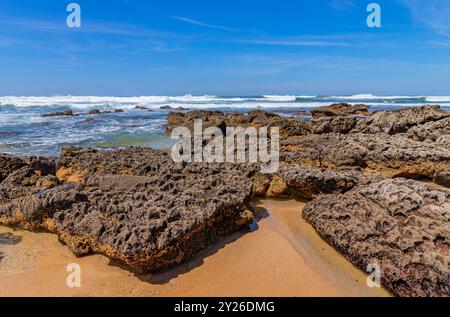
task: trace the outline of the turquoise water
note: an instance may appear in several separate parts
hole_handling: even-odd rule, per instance
[[[136,97],[76,97],[68,96],[46,97],[0,97],[0,152],[31,155],[57,155],[61,148],[69,146],[112,148],[131,146],[148,146],[160,148],[169,146],[174,142],[164,135],[167,114],[171,110],[160,110],[161,106],[169,105],[175,108],[180,107],[195,109],[208,109],[245,112],[260,108],[279,112],[288,115],[290,110],[306,110],[337,102],[362,103],[371,105],[371,110],[385,110],[429,104],[440,104],[450,111],[450,97],[377,96],[369,95],[339,96],[270,96],[236,97],[196,96],[188,95],[177,97],[158,96]],[[46,113],[62,111],[72,109],[77,116],[61,117],[41,117]],[[89,115],[88,112],[94,109],[112,112],[98,115]],[[136,106],[148,107],[148,110],[137,110]],[[124,112],[114,113],[115,109],[122,109]]]

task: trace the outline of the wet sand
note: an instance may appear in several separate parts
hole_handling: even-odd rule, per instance
[[[235,234],[225,239],[215,246],[199,254],[195,259],[168,272],[156,275],[138,276],[111,264],[106,257],[99,255],[77,258],[63,245],[59,243],[55,235],[22,231],[14,231],[15,235],[22,237],[22,241],[16,244],[5,244],[0,242],[0,296],[391,296],[386,290],[379,288],[367,288],[366,283],[367,275],[355,267],[317,235],[311,226],[301,218],[301,210],[305,204],[292,200],[262,200],[253,202],[260,219],[252,232]],[[67,273],[66,266],[71,263],[78,263],[81,268],[81,288],[69,288],[66,284]],[[10,228],[0,227],[0,232],[14,232]]]

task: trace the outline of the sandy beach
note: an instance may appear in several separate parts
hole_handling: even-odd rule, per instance
[[[305,204],[294,200],[260,200],[252,202],[260,219],[252,232],[234,234],[224,239],[218,244],[201,253],[193,260],[162,274],[143,276],[137,276],[116,266],[110,265],[109,259],[100,255],[77,258],[51,234],[22,231],[14,231],[15,235],[22,237],[22,241],[14,245],[0,245],[0,251],[4,253],[4,257],[0,264],[0,296],[391,296],[386,290],[379,288],[367,288],[366,283],[367,275],[355,267],[317,235],[312,227],[301,218],[301,210]],[[65,267],[71,263],[78,263],[82,270],[82,288],[70,289],[66,284],[67,273]],[[0,227],[0,232],[12,232],[12,228]]]

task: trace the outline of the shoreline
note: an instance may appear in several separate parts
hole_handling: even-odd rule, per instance
[[[200,296],[276,296],[393,296],[384,289],[369,289],[366,285],[366,274],[355,267],[341,255],[318,236],[314,229],[301,218],[301,210],[305,204],[294,200],[271,200],[263,199],[250,202],[262,217],[258,222],[256,230],[246,233],[239,232],[226,237],[217,244],[200,253],[192,260],[163,273],[144,276],[138,276],[109,263],[106,257],[99,255],[93,255],[81,258],[74,257],[66,247],[58,242],[55,235],[22,231],[15,232],[23,238],[22,242],[12,246],[3,246],[6,256],[0,264],[0,284],[4,285],[0,291],[0,296]],[[82,269],[82,287],[78,289],[69,289],[65,284],[66,273],[63,267],[71,263],[79,263]],[[0,233],[13,231],[4,227],[0,227]],[[15,272],[6,272],[13,267],[21,267]]]

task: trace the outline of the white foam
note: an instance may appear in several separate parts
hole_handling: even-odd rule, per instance
[[[421,96],[380,96],[369,94],[356,94],[358,95],[344,96],[335,96],[325,97],[328,99],[333,99],[352,100],[390,100],[401,99],[405,99],[424,98]]]
[[[450,96],[430,96],[425,98],[429,102],[450,102]]]

